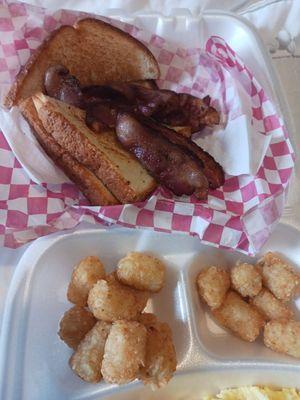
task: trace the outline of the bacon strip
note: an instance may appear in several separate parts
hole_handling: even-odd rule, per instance
[[[116,129],[117,137],[125,148],[136,156],[141,163],[154,178],[169,189],[178,196],[195,194],[200,199],[206,199],[208,192],[208,182],[202,171],[201,163],[194,157],[185,150],[176,144],[171,142],[167,139],[149,127],[144,125],[131,114],[124,112],[120,112],[117,117]]]

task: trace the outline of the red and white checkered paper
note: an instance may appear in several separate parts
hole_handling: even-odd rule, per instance
[[[251,72],[222,38],[212,37],[207,41],[205,51],[198,49],[182,49],[168,43],[162,38],[124,23],[104,19],[124,30],[145,43],[157,58],[162,72],[161,86],[174,88],[200,96],[209,92],[208,86],[220,85],[223,101],[219,107],[225,116],[231,111],[232,88],[228,85],[223,71],[227,71],[232,78],[238,80],[248,94],[252,105],[252,124],[259,128],[259,132],[264,135],[272,135],[270,144],[260,167],[255,175],[227,176],[223,187],[210,192],[208,202],[200,202],[193,197],[177,198],[161,187],[144,203],[104,207],[90,207],[73,183],[66,183],[59,185],[37,184],[30,180],[13,154],[2,132],[0,132],[0,240],[2,245],[14,248],[38,237],[60,230],[74,228],[81,220],[108,225],[115,224],[132,228],[142,228],[171,233],[175,232],[198,236],[203,243],[229,249],[235,249],[250,254],[255,254],[266,241],[283,210],[287,188],[294,162],[293,150],[281,117],[276,112],[275,108]],[[44,9],[16,2],[0,4],[0,85],[11,84],[20,66],[24,64],[32,52],[42,41],[49,32],[63,24],[72,24],[87,14],[62,10],[53,14]],[[209,80],[193,73],[197,68],[197,64],[207,65]],[[184,71],[180,67],[184,58],[189,66]],[[189,74],[189,87],[184,84],[186,75]],[[234,114],[238,114],[240,110],[234,110]],[[210,63],[215,67],[210,69]]]

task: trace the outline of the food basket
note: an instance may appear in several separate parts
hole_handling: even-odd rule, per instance
[[[267,239],[282,214],[288,185],[293,168],[294,153],[288,134],[290,130],[288,116],[283,105],[278,101],[283,97],[264,48],[255,33],[247,23],[231,14],[210,12],[198,18],[185,15],[168,18],[155,15],[141,15],[134,18],[124,15],[111,15],[111,21],[121,20],[134,25],[119,25],[149,45],[160,63],[164,78],[162,84],[173,87],[181,70],[176,66],[183,62],[187,71],[199,56],[199,48],[205,48],[208,55],[199,57],[200,63],[206,64],[212,57],[230,76],[229,81],[220,79],[226,93],[226,106],[237,112],[233,87],[230,82],[239,82],[238,86],[251,100],[252,117],[248,115],[247,124],[253,125],[256,135],[249,135],[251,143],[249,149],[264,148],[262,162],[258,154],[254,163],[259,169],[250,174],[228,175],[223,188],[210,192],[207,203],[198,201],[193,198],[176,198],[160,188],[144,203],[107,207],[88,207],[75,186],[65,183],[66,177],[60,175],[60,183],[52,184],[48,173],[53,166],[50,160],[45,164],[45,155],[31,137],[26,137],[26,125],[22,117],[13,125],[8,121],[17,115],[17,110],[1,111],[2,129],[8,142],[19,161],[13,158],[8,145],[3,137],[2,149],[5,156],[3,168],[3,201],[7,202],[1,217],[2,230],[1,241],[6,247],[17,247],[42,235],[76,226],[81,221],[110,225],[115,224],[127,227],[148,229],[170,233],[181,233],[199,237],[202,242],[223,248],[234,249],[250,254],[255,254]],[[10,17],[3,19],[2,27],[5,31],[4,60],[1,84],[1,94],[3,95],[19,65],[50,31],[62,23],[70,24],[85,14],[73,14],[63,11],[53,14],[18,3],[10,3]],[[234,139],[219,162],[226,162],[229,151],[239,165]],[[192,91],[201,92],[208,79],[194,83]],[[233,136],[240,127],[239,123],[228,133]],[[44,17],[42,26],[35,28],[34,22],[41,25],[40,14]],[[180,84],[178,90],[192,89]],[[30,177],[23,174],[19,162]],[[236,123],[241,118],[235,118],[232,123]],[[26,25],[28,15],[32,16]],[[37,160],[33,167],[31,160]],[[184,70],[183,76],[190,75]],[[255,153],[249,150],[247,155]],[[193,50],[184,51],[188,47]]]

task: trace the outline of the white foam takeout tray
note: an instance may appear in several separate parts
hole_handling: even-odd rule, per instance
[[[299,386],[300,363],[292,358],[274,353],[263,347],[261,340],[253,344],[241,341],[217,326],[210,317],[206,308],[201,305],[197,296],[194,283],[198,271],[207,264],[228,265],[238,259],[250,260],[240,254],[227,252],[201,245],[198,239],[177,235],[168,235],[136,230],[112,229],[107,231],[98,229],[70,234],[57,234],[35,241],[26,252],[18,265],[7,299],[0,345],[0,400],[75,400],[108,398],[125,400],[176,399],[200,400],[204,393],[214,393],[225,387],[247,384],[269,384],[281,386]],[[153,393],[138,383],[118,387],[102,383],[94,385],[83,382],[72,373],[68,366],[68,361],[71,351],[57,336],[58,324],[63,313],[71,306],[66,299],[66,290],[73,266],[83,257],[93,254],[98,255],[110,271],[115,267],[117,260],[132,250],[153,252],[166,262],[168,272],[166,285],[162,292],[154,296],[149,306],[161,319],[169,323],[172,329],[178,357],[178,374],[166,388]],[[183,14],[168,18],[155,15],[127,16],[122,12],[116,11],[107,15],[145,28],[185,47],[203,46],[207,38],[212,35],[221,35],[247,63],[282,113],[292,137],[288,113],[283,100],[283,95],[265,50],[259,38],[246,21],[227,13],[209,12],[198,18]],[[279,225],[262,252],[275,250],[285,255],[287,259],[300,269],[300,232],[290,227]]]
[[[197,238],[138,230],[117,229],[103,230],[98,228],[74,233],[58,234],[35,241],[25,253],[18,266],[9,291],[3,325],[0,359],[0,380],[3,384],[0,393],[1,400],[75,400],[108,398],[125,399],[200,399],[204,393],[217,391],[222,387],[243,384],[268,384],[290,386],[299,386],[300,365],[298,360],[271,351],[263,346],[261,339],[254,343],[247,343],[235,337],[214,323],[207,308],[199,301],[195,285],[195,279],[200,269],[208,265],[217,265],[228,267],[238,260],[253,262],[251,258],[200,244]],[[79,260],[88,255],[98,255],[109,273],[114,269],[119,259],[131,250],[151,252],[161,258],[167,266],[166,284],[162,291],[152,297],[147,306],[147,311],[155,313],[162,321],[166,321],[172,329],[178,360],[178,378],[174,378],[166,388],[153,393],[136,382],[120,387],[102,382],[96,385],[85,383],[72,373],[67,363],[72,352],[59,338],[57,334],[60,319],[65,311],[71,307],[66,298],[66,291],[73,267]],[[284,255],[296,268],[300,268],[300,233],[293,228],[280,224],[262,251],[275,250]],[[300,320],[300,305],[295,303],[296,317]]]

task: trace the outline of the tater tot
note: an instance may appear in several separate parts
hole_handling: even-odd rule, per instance
[[[286,263],[277,255],[269,251],[257,264],[262,268],[263,284],[273,293],[276,298],[283,301],[289,301],[295,293],[300,283],[300,279],[298,275],[294,273],[291,267]]]
[[[219,323],[226,328],[230,329],[235,334],[246,341],[252,342],[258,337],[260,330],[264,325],[264,318],[257,310],[242,299],[236,292],[229,291],[222,305],[217,309],[212,311],[214,316]]]
[[[99,280],[89,292],[88,303],[89,308],[93,314],[98,319],[108,321],[113,321],[121,319],[131,320],[136,319],[139,313],[143,311],[149,298],[149,292],[139,291],[121,284],[112,275],[106,280]]]
[[[159,322],[156,317],[152,314],[145,313],[140,315],[140,321],[147,327],[147,334],[146,353],[145,364],[140,371],[140,378],[145,385],[150,385],[152,389],[156,389],[166,385],[173,375],[176,370],[177,363],[176,354],[172,338],[172,333],[167,323]]]
[[[292,320],[275,320],[267,323],[264,330],[264,344],[269,348],[277,352],[282,353],[298,358],[300,358],[300,322]]]
[[[79,345],[76,351],[70,359],[69,363],[72,370],[82,379],[88,382],[95,383],[100,381],[102,377],[101,370],[105,344],[107,337],[111,328],[111,324],[103,321],[98,321],[90,331],[86,335]]]
[[[213,266],[205,269],[199,273],[197,279],[197,283],[198,291],[200,296],[212,309],[220,307],[230,286],[230,275],[226,270]]]
[[[71,280],[68,287],[67,296],[68,300],[73,303],[84,307],[87,303],[88,294],[93,285],[100,279],[105,278],[105,271],[103,266],[100,260],[96,257],[92,256],[88,256],[81,261],[74,269],[72,275]]]
[[[83,307],[78,306],[74,306],[66,312],[60,322],[60,329],[58,334],[63,341],[71,348],[76,349],[80,342],[83,338],[93,327],[97,321],[94,317],[92,313]]]
[[[267,320],[288,319],[293,317],[293,311],[284,303],[279,300],[267,289],[263,288],[258,295],[251,299],[251,303],[265,316]]]
[[[141,323],[147,327],[151,325],[156,323],[157,322],[157,318],[154,314],[150,313],[143,313],[139,315],[137,320]]]
[[[230,273],[231,277],[232,287],[244,297],[254,297],[259,293],[262,288],[262,277],[257,268],[250,264],[245,263],[241,263],[236,265],[232,268]]]
[[[118,384],[125,384],[137,378],[140,367],[145,364],[145,357],[147,333],[146,329],[140,322],[120,320],[113,323],[111,330],[106,341],[101,371],[106,382]]]
[[[122,283],[140,290],[145,290],[153,292],[157,292],[163,287],[165,280],[165,266],[159,259],[143,253],[135,252],[130,252],[127,256],[121,259],[118,264],[117,275],[118,278]]]

